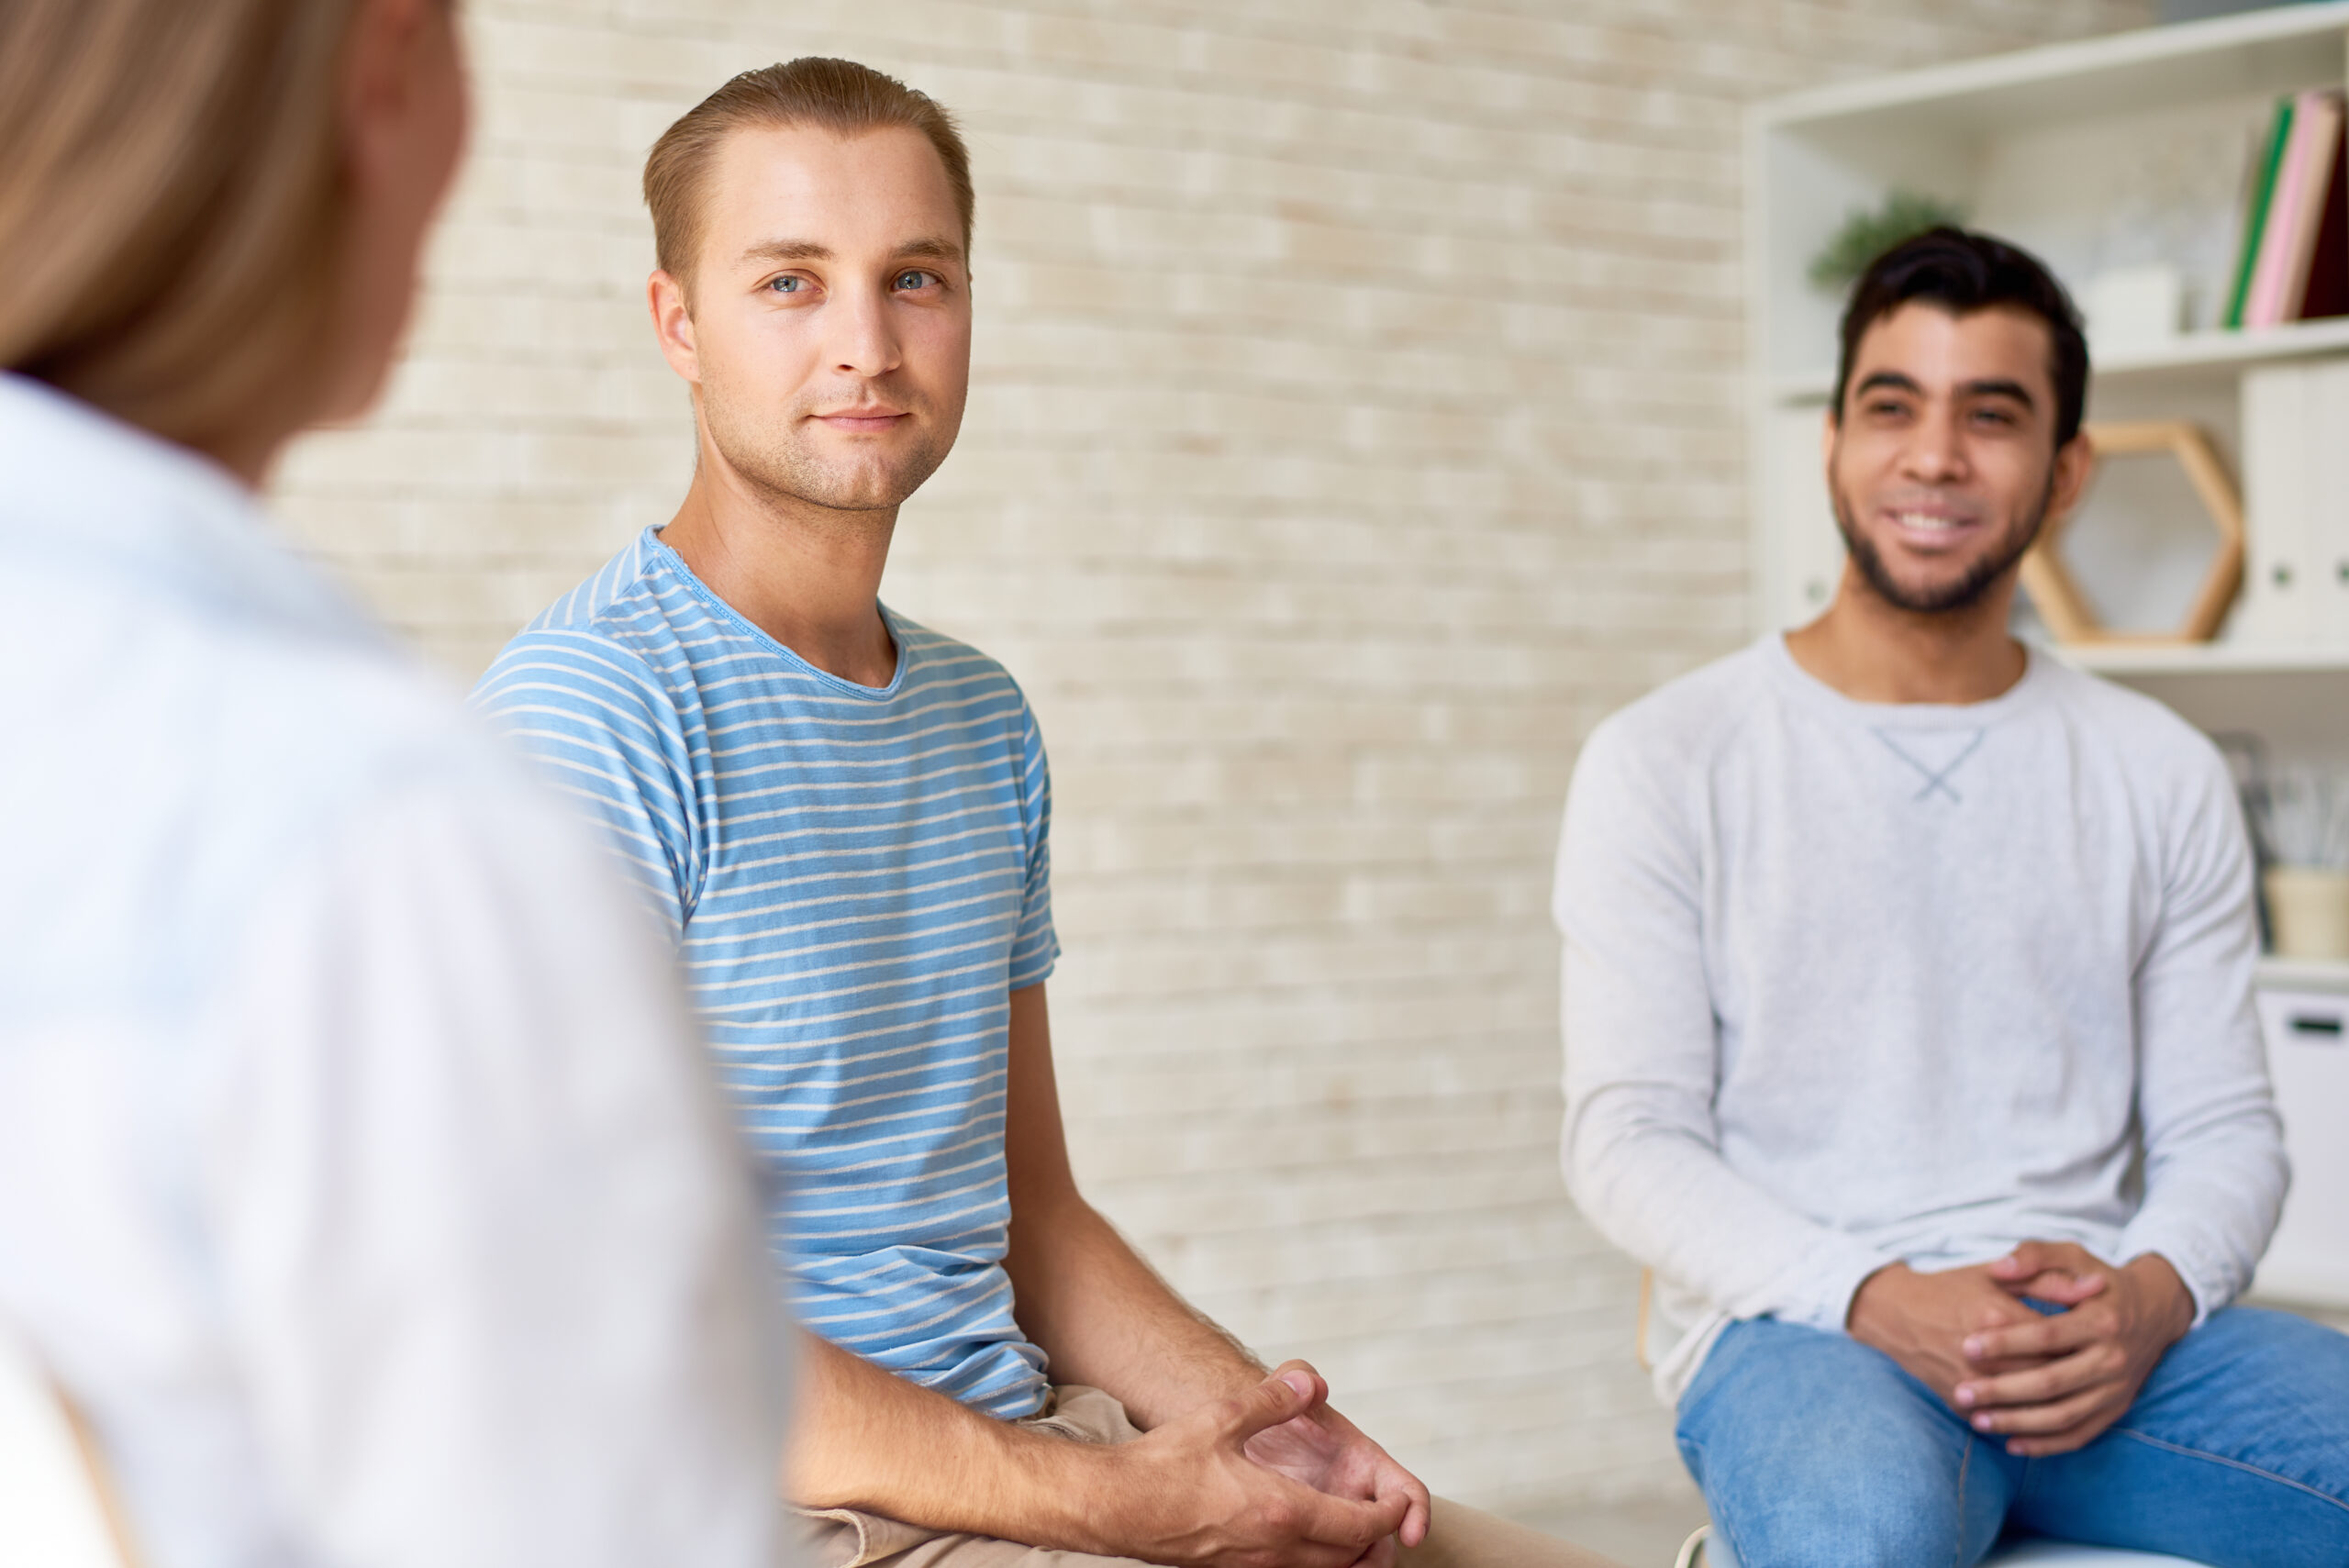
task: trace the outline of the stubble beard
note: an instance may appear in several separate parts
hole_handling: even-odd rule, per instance
[[[2000,549],[1976,562],[1954,582],[1919,591],[1898,582],[1872,541],[1855,527],[1852,506],[1839,487],[1831,492],[1836,521],[1851,559],[1872,592],[1895,607],[1912,614],[1945,614],[1965,610],[1978,604],[2019,562],[2039,539],[2053,500],[2055,478],[2052,464],[2046,484],[2026,518],[2009,529]]]
[[[838,398],[805,400],[780,417],[737,418],[734,403],[705,384],[702,414],[712,444],[735,473],[778,509],[834,515],[842,529],[858,532],[887,520],[942,463],[954,439],[919,402],[910,405],[921,439],[889,455],[848,464],[827,461],[811,450],[807,416],[812,407]]]

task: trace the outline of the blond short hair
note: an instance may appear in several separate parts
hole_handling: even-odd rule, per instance
[[[341,55],[358,0],[7,0],[0,6],[0,362],[175,440],[201,446],[262,398],[284,398],[287,382],[312,360],[329,315],[348,204],[336,132]]]
[[[951,114],[929,95],[870,67],[839,58],[807,57],[743,72],[730,80],[674,123],[652,147],[644,170],[642,191],[651,216],[659,267],[686,283],[706,228],[704,190],[712,161],[728,136],[742,128],[812,126],[846,137],[895,127],[922,133],[939,155],[957,206],[966,259],[974,227],[974,201],[967,150]]]

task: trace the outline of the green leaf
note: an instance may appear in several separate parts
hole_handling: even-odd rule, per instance
[[[1879,257],[1904,240],[1938,227],[1962,225],[1964,211],[1954,204],[1910,191],[1896,189],[1888,193],[1882,206],[1874,210],[1854,209],[1810,263],[1807,276],[1813,286],[1822,292],[1841,295]]]

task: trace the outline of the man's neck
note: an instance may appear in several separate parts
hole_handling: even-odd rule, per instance
[[[1903,609],[1879,596],[1854,568],[1848,565],[1836,599],[1825,616],[1786,637],[1788,651],[1803,670],[1853,700],[1890,704],[1968,704],[1992,700],[2013,687],[2028,670],[2028,655],[2006,629],[2014,589],[2011,577],[1962,609],[1925,614]]]
[[[811,665],[847,681],[872,687],[887,686],[895,677],[898,651],[879,612],[877,595],[897,512],[844,514],[753,489],[706,448],[688,494],[662,537],[703,584],[751,623]]]

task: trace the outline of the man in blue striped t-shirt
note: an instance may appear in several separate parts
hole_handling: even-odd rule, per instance
[[[1058,953],[1049,907],[1049,784],[1039,729],[1018,687],[992,660],[889,612],[876,598],[898,506],[942,462],[959,428],[969,373],[971,190],[965,152],[946,115],[927,97],[849,61],[805,60],[739,76],[672,128],[652,151],[644,178],[660,260],[649,297],[662,351],[694,391],[699,462],[683,506],[523,630],[485,675],[475,700],[601,826],[665,925],[751,1141],[790,1195],[768,1220],[807,1339],[802,1407],[785,1483],[808,1512],[819,1562],[985,1568],[1030,1549],[1172,1563],[1589,1562],[1560,1544],[1443,1503],[1327,1405],[1324,1383],[1301,1362],[1271,1373],[1177,1299],[1076,1191],[1068,1166],[1052,1076],[1043,985]]]

